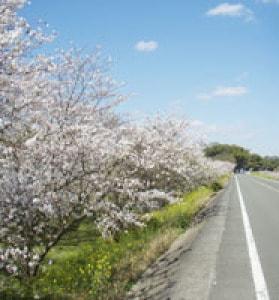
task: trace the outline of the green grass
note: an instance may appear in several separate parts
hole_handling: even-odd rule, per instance
[[[252,172],[252,175],[258,177],[268,179],[274,180],[278,180],[278,178],[274,177],[271,175],[266,174],[261,172]]]
[[[155,212],[142,216],[147,220],[146,227],[133,229],[119,235],[116,240],[104,240],[94,226],[92,220],[88,219],[68,233],[48,255],[38,277],[32,284],[33,292],[45,299],[59,300],[68,299],[97,299],[112,300],[124,299],[125,294],[146,268],[168,249],[171,243],[188,227],[196,213],[204,206],[212,195],[227,182],[228,177],[224,177],[209,187],[202,187],[184,196],[181,202],[167,206]],[[27,298],[20,298],[18,294],[24,294],[25,288],[16,282],[10,283],[5,295],[6,299],[31,299],[29,295]],[[50,260],[53,264],[48,264]],[[17,295],[14,294],[17,289]]]
[[[189,224],[194,214],[205,204],[207,199],[213,194],[213,189],[208,187],[202,187],[197,190],[187,195],[185,195],[182,201],[176,204],[167,206],[162,209],[151,214],[152,216],[150,223],[155,223],[157,227],[164,228],[174,228],[185,229]]]

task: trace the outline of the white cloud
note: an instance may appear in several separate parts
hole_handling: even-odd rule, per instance
[[[238,86],[234,87],[219,87],[215,90],[213,95],[217,97],[225,97],[238,96],[242,96],[244,95],[248,92],[246,87],[242,86]]]
[[[254,19],[254,15],[253,11],[248,8],[244,5],[240,3],[236,4],[223,3],[207,11],[207,16],[221,16],[236,17],[243,18],[247,21],[251,21]]]
[[[191,126],[196,127],[203,127],[204,126],[204,122],[199,120],[192,120],[190,123]]]
[[[206,123],[199,120],[193,120],[190,123],[190,129],[194,130],[195,133],[202,137],[205,142],[216,142],[234,144],[241,144],[247,147],[247,141],[249,145],[254,139],[263,133],[260,130],[253,128],[242,122],[237,122],[228,124],[224,123],[215,124],[213,123]]]
[[[146,41],[142,40],[142,41],[137,42],[135,46],[135,48],[137,51],[144,52],[152,52],[158,49],[158,46],[159,48],[158,42],[152,40],[150,41]]]
[[[219,129],[217,125],[215,124],[207,124],[200,120],[196,120],[198,119],[190,121],[190,126],[195,130],[197,130],[204,134],[214,133],[219,132]]]
[[[205,93],[199,94],[197,97],[202,100],[209,100],[213,98],[236,97],[238,97],[246,95],[248,92],[248,91],[247,87],[243,86],[234,86],[222,87],[222,86],[214,89],[213,91]]]
[[[212,93],[202,93],[198,95],[197,94],[197,98],[201,100],[209,100],[213,98],[213,97]]]

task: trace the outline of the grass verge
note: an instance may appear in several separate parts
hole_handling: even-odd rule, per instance
[[[277,178],[274,176],[261,172],[252,172],[252,175],[258,177],[266,179],[277,180],[279,181],[278,178]]]
[[[124,299],[126,293],[148,266],[167,250],[171,244],[189,225],[194,217],[216,191],[222,188],[228,180],[228,175],[209,186],[204,186],[184,196],[181,202],[166,206],[159,210],[144,216],[148,220],[145,227],[130,230],[119,235],[117,240],[104,240],[92,224],[92,220],[88,219],[81,223],[78,228],[68,233],[58,245],[50,251],[38,277],[32,284],[33,292],[39,299],[59,300],[68,299],[86,300],[91,299],[113,300]],[[31,299],[30,295],[25,297],[20,296],[26,292],[25,287],[16,282],[5,282],[5,292],[0,299]]]

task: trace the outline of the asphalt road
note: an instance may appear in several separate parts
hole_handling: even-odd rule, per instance
[[[139,286],[139,294],[129,299],[172,300],[279,300],[279,182],[268,180],[246,175],[239,175],[232,179],[227,188],[218,195],[206,212],[207,218],[198,227],[190,230],[176,242],[167,254],[160,258],[156,264],[147,272]]]
[[[271,181],[249,176],[239,175],[237,178],[239,188],[238,192],[236,181],[232,183],[230,192],[226,224],[216,262],[215,281],[212,285],[210,293],[210,299],[214,300],[237,299],[259,299],[257,300],[279,299],[279,194],[279,182]],[[246,210],[250,231],[247,239],[247,231],[245,221],[243,221],[243,206],[241,209],[241,196]],[[255,248],[251,250],[251,238]]]
[[[219,208],[204,226],[192,246],[192,250],[199,252],[199,246],[208,244],[207,251],[215,253],[215,258],[208,261],[193,255],[184,260],[190,269],[194,263],[198,271],[198,275],[190,285],[189,279],[178,278],[180,288],[175,287],[169,299],[176,300],[188,299],[199,300],[236,300],[240,299],[245,300],[275,300],[279,299],[279,182],[259,178],[245,175],[238,175],[230,184],[219,200]],[[217,246],[212,247],[212,238],[215,238]],[[207,233],[215,230],[215,237]],[[207,273],[202,272],[207,267]],[[215,223],[219,218],[219,224]],[[199,259],[200,263],[196,264]]]

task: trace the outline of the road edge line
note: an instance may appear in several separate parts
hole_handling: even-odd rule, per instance
[[[250,261],[256,296],[257,300],[269,300],[269,295],[261,264],[256,245],[253,235],[252,230],[247,212],[243,197],[237,176],[235,176],[235,179],[238,195],[242,216],[245,233],[248,250]]]

